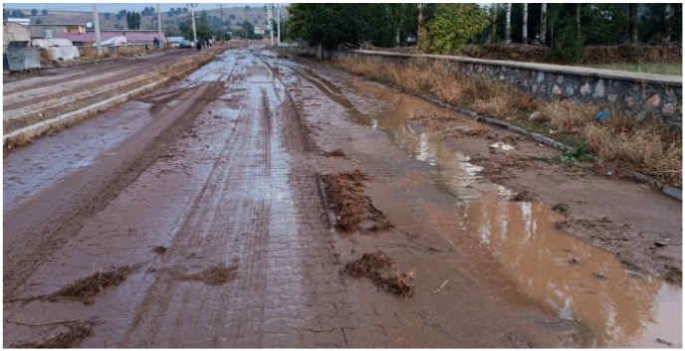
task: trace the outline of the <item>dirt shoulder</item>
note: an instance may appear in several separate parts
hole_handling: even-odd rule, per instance
[[[611,317],[606,312],[607,298],[617,304],[618,313],[633,313],[674,301],[672,308],[679,309],[678,298],[664,298],[672,288],[654,276],[679,284],[681,277],[681,204],[649,187],[600,173],[592,164],[580,162],[565,163],[561,152],[513,134],[472,120],[393,89],[314,62],[304,61],[299,64],[283,64],[282,71],[294,75],[292,87],[304,110],[319,109],[321,113],[308,115],[310,126],[325,159],[320,162],[321,172],[346,175],[358,169],[371,178],[364,183],[365,193],[393,227],[385,231],[359,230],[341,240],[341,260],[364,260],[363,256],[380,248],[396,262],[398,274],[412,273],[417,296],[444,291],[443,283],[463,295],[464,278],[435,279],[444,273],[435,261],[444,260],[457,266],[450,266],[482,287],[495,286],[514,293],[507,298],[535,302],[558,313],[563,319],[583,320],[582,326],[570,334],[605,345],[656,345],[652,331],[642,331],[637,318],[626,318],[622,323],[632,336],[618,335],[603,328]],[[308,88],[327,94],[328,102],[314,99]],[[367,205],[356,195],[362,211],[362,218],[371,218]],[[575,306],[565,306],[563,295],[572,298]],[[661,326],[670,317],[652,316]],[[620,291],[627,284],[639,290]],[[674,339],[679,339],[678,327],[672,330]],[[399,149],[388,148],[384,141],[389,141]],[[646,296],[640,302],[630,296]],[[423,284],[433,285],[429,293]],[[447,331],[455,325],[443,324]],[[375,228],[372,223],[361,228]]]

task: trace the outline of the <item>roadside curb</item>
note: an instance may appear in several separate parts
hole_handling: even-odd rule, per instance
[[[576,150],[572,147],[562,143],[541,134],[529,131],[523,128],[495,118],[491,116],[481,115],[473,111],[457,107],[443,102],[433,97],[412,92],[405,89],[391,82],[382,81],[382,83],[402,92],[417,97],[446,109],[465,115],[478,122],[482,122],[500,128],[510,130],[516,133],[527,137],[550,147],[563,151],[571,151]],[[656,190],[675,200],[682,202],[682,189],[665,184],[651,177],[636,171],[629,171],[629,178],[638,183],[647,183]]]

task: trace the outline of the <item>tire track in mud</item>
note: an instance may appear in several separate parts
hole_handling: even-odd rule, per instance
[[[194,300],[192,293],[196,287],[173,282],[159,274],[136,310],[134,319],[120,346],[249,346],[282,345],[274,340],[286,338],[285,344],[302,345],[296,336],[307,332],[295,327],[314,301],[326,299],[327,294],[298,294],[298,282],[304,279],[339,279],[335,268],[322,277],[312,276],[303,260],[313,263],[307,254],[316,254],[318,260],[330,261],[330,247],[314,228],[326,229],[318,213],[320,202],[301,203],[303,186],[309,199],[318,199],[313,175],[307,176],[308,170],[291,168],[284,153],[301,153],[306,147],[302,132],[297,130],[297,118],[275,81],[265,82],[246,76],[241,84],[247,85],[247,95],[242,101],[236,129],[225,141],[207,180],[163,260],[162,266],[190,266],[194,254],[200,255],[198,264],[206,265],[216,261],[233,262],[239,266],[236,281],[223,286],[204,289],[201,301]],[[307,211],[306,228],[301,230],[290,224],[300,216],[292,207]],[[312,247],[303,244],[310,236],[324,242]],[[294,204],[280,193],[293,190],[295,198]],[[318,302],[333,311],[336,307],[325,302]],[[271,106],[279,106],[279,111],[272,111]],[[301,231],[307,232],[303,240]],[[335,336],[342,341],[342,334]]]
[[[4,226],[5,233],[4,284],[5,299],[12,299],[15,291],[36,268],[63,245],[69,241],[72,234],[79,231],[87,219],[105,208],[124,189],[132,183],[167,150],[168,146],[182,134],[205,105],[219,97],[224,87],[215,83],[201,85],[183,94],[182,102],[169,110],[159,111],[158,115],[168,117],[157,119],[119,147],[103,162],[98,162],[92,167],[71,175],[58,187],[53,187],[5,215],[12,218],[11,222],[5,221]]]

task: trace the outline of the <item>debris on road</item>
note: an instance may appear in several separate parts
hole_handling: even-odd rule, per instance
[[[394,267],[394,261],[381,251],[373,253],[366,253],[359,259],[348,263],[343,270],[343,273],[356,278],[364,277],[370,279],[379,289],[408,299],[414,295],[413,276],[413,272],[408,272],[400,273]]]
[[[432,292],[434,294],[436,294],[440,292],[449,282],[449,280],[445,280],[437,289]]]
[[[336,227],[340,230],[347,232],[353,232],[357,230],[378,231],[388,229],[392,227],[390,223],[386,218],[384,213],[376,208],[369,197],[364,194],[364,186],[363,182],[370,178],[358,169],[354,170],[356,171],[337,174],[324,175],[322,178],[326,185],[326,194],[328,198],[332,200],[337,216]]]
[[[134,269],[130,266],[124,266],[111,271],[101,272],[97,272],[87,277],[82,278],[67,285],[57,292],[48,297],[49,300],[54,300],[60,298],[64,298],[82,301],[85,304],[92,304],[96,295],[108,288],[120,285]]]
[[[210,285],[221,285],[232,281],[237,275],[238,266],[234,264],[235,265],[228,266],[224,264],[219,264],[210,267],[198,273],[192,274],[184,274],[177,278],[177,280],[190,281],[200,281]]]
[[[519,192],[512,197],[510,201],[517,202],[529,202],[533,200],[533,195],[531,192],[527,191],[523,191]]]
[[[77,347],[81,344],[80,343],[91,335],[94,323],[90,321],[80,321],[63,325],[68,329],[67,330],[45,340],[36,342],[28,342],[11,344],[10,347],[15,348],[44,348],[59,349]]]

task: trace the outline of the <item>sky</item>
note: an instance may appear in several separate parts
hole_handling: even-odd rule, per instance
[[[81,11],[88,12],[92,11],[92,3],[4,3],[6,9],[31,9],[35,8],[39,10],[44,9],[58,11]],[[121,10],[141,11],[147,6],[156,6],[158,3],[147,2],[142,3],[98,3],[98,11],[103,12],[117,12]],[[160,3],[160,10],[164,12],[172,8],[184,7],[186,3]],[[199,3],[197,9],[216,9],[220,3]],[[233,6],[244,7],[245,5],[254,6],[263,6],[263,4],[253,3],[249,4],[243,3],[221,3],[225,7],[229,7]]]

